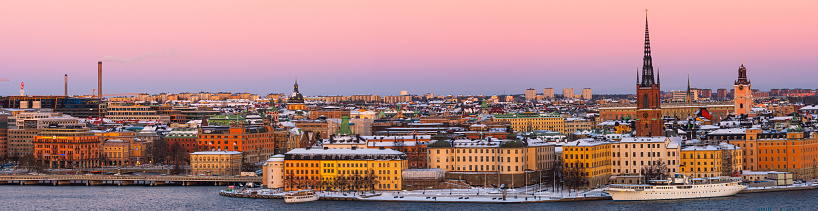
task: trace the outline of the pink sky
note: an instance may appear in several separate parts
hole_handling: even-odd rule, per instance
[[[641,64],[645,9],[649,9],[654,65],[660,70],[665,91],[684,89],[688,72],[695,87],[716,89],[731,87],[743,57],[754,88],[815,88],[818,41],[818,1],[474,1],[170,1],[0,1],[0,78],[9,78],[10,82],[0,82],[0,95],[17,95],[20,81],[26,83],[26,93],[33,95],[63,94],[63,74],[69,74],[69,94],[88,94],[96,85],[96,62],[107,55],[128,59],[142,56],[143,60],[126,65],[113,62],[105,62],[104,93],[225,91],[264,94],[291,91],[292,81],[298,76],[302,93],[309,95],[335,95],[366,94],[397,95],[400,90],[407,90],[412,94],[486,94],[521,93],[527,88],[576,88],[591,87],[597,93],[634,93],[636,66]]]

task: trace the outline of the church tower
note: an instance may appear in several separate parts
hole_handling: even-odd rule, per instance
[[[738,70],[738,78],[735,82],[734,87],[734,109],[736,115],[749,114],[751,110],[753,101],[752,97],[751,84],[746,75],[746,69],[742,61],[742,63]]]
[[[303,98],[303,96],[299,91],[297,81],[296,79],[294,86],[294,90],[290,97],[288,98],[287,105],[287,110],[294,110],[292,111],[299,110],[306,110],[305,102]]]
[[[645,43],[644,48],[643,63],[641,75],[641,82],[637,80],[637,106],[635,121],[635,136],[639,137],[652,136],[663,136],[663,124],[661,118],[660,91],[660,84],[658,75],[654,78],[648,28],[647,13],[646,14]]]

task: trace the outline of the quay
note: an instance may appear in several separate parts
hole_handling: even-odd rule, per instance
[[[582,195],[578,195],[562,197],[531,196],[519,195],[508,195],[504,201],[501,194],[481,195],[425,195],[417,193],[412,193],[387,191],[373,194],[359,194],[332,192],[318,192],[319,200],[330,201],[359,201],[382,202],[422,202],[433,203],[437,202],[444,203],[490,203],[501,204],[524,203],[566,202],[575,201],[584,201],[611,200],[610,196],[603,195],[586,197]],[[272,193],[264,189],[253,189],[255,190],[231,191],[223,190],[219,191],[219,195],[228,197],[262,199],[283,199],[284,192]]]
[[[0,185],[8,184],[31,185],[52,185],[56,186],[61,185],[84,184],[88,186],[105,185],[116,185],[120,186],[131,185],[148,185],[152,186],[165,185],[180,185],[184,186],[199,185],[209,185],[222,186],[234,183],[246,183],[250,182],[257,183],[263,182],[261,177],[218,176],[177,176],[173,175],[167,176],[147,176],[125,175],[120,176],[110,175],[11,175],[9,176],[0,176]]]

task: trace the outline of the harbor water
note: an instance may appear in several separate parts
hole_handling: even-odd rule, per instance
[[[454,203],[390,202],[333,201],[320,201],[296,204],[286,204],[280,199],[264,199],[236,198],[220,196],[218,191],[226,188],[221,186],[189,186],[185,187],[173,186],[161,187],[139,186],[24,186],[2,185],[0,189],[0,200],[3,204],[3,210],[814,210],[818,209],[818,190],[811,190],[744,194],[728,197],[677,200],[616,202],[611,200],[597,201],[538,203],[504,204]]]

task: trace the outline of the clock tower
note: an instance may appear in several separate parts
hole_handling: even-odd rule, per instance
[[[738,70],[738,78],[735,82],[734,87],[734,109],[736,115],[749,114],[751,111],[753,100],[752,93],[751,84],[746,75],[746,69],[742,61],[742,63]]]
[[[647,13],[646,18],[645,39],[643,61],[641,76],[641,82],[639,81],[640,77],[637,77],[637,106],[635,121],[635,137],[656,136],[663,136],[663,123],[661,119],[660,90],[660,81],[658,75],[654,78],[648,28]]]

